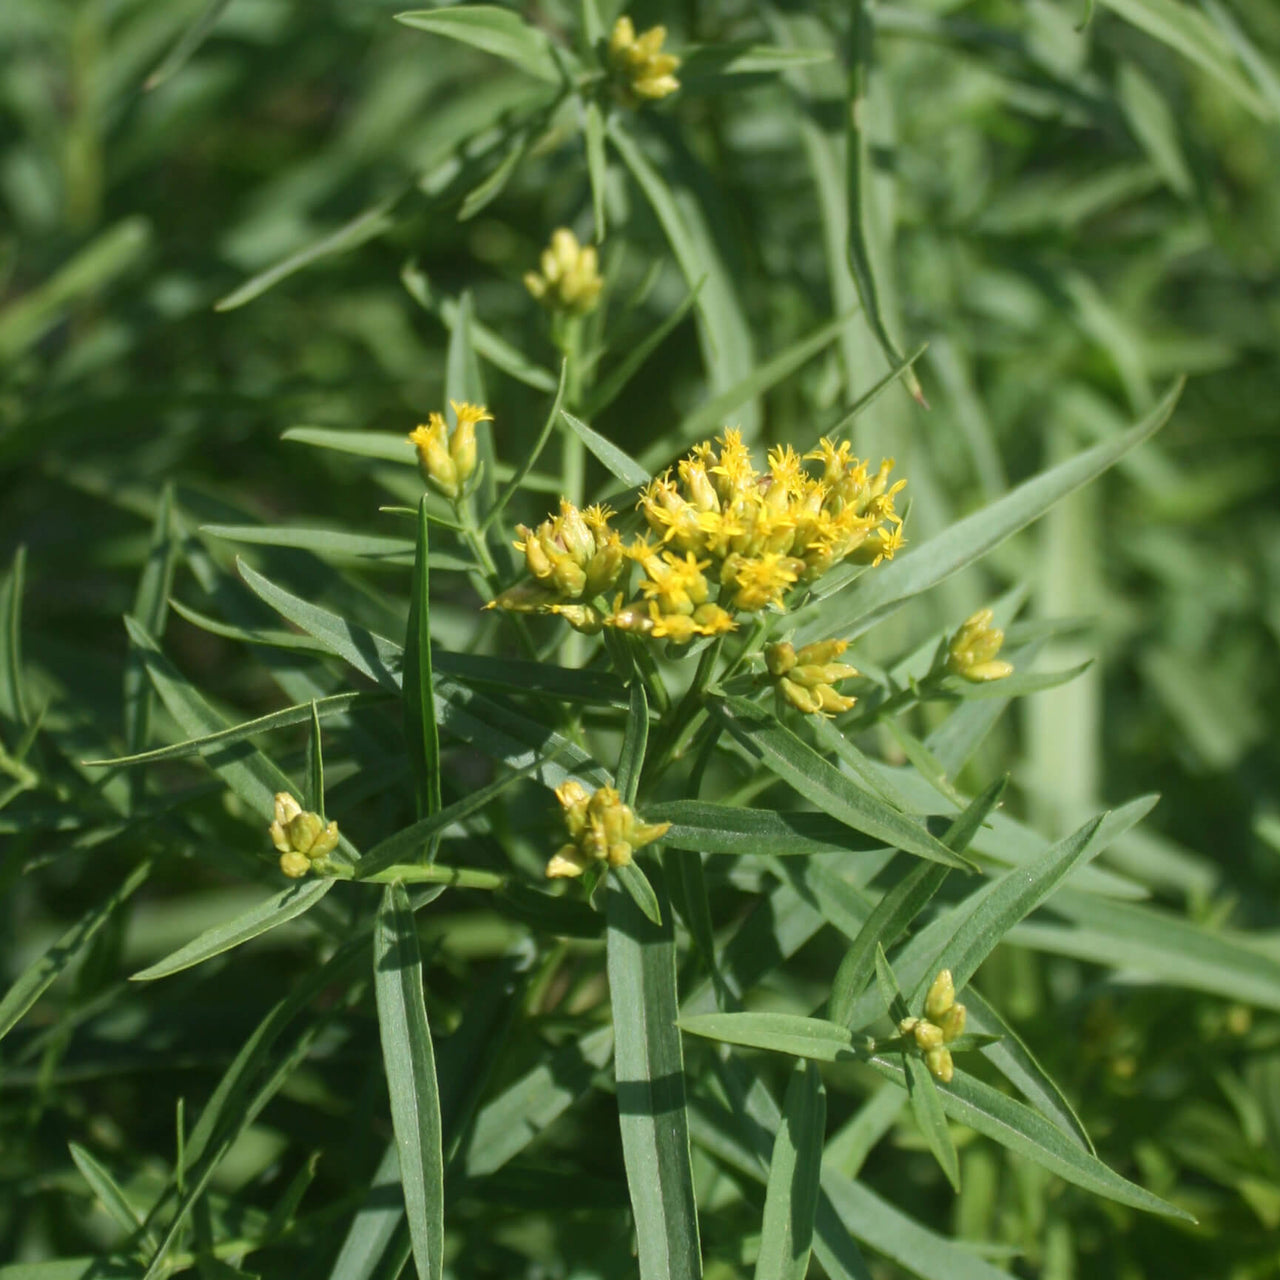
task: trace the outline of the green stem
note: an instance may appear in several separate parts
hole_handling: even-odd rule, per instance
[[[357,876],[358,868],[333,868],[330,873],[334,879],[359,879],[362,883],[384,884],[397,882],[442,884],[456,888],[495,891],[504,888],[509,878],[502,874],[478,869],[416,863],[392,865],[366,877]]]
[[[650,790],[680,754],[704,714],[703,697],[723,648],[723,636],[718,636],[703,651],[692,682],[664,728],[661,740],[655,752],[646,762],[642,778],[642,790]]]

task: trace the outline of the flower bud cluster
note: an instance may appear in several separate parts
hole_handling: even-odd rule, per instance
[[[274,798],[274,819],[269,828],[272,842],[281,855],[280,868],[287,877],[300,878],[313,869],[324,871],[326,856],[337,847],[339,836],[337,823],[331,820],[327,824],[321,816],[313,812],[303,810],[293,796],[287,793],[277,793]]]
[[[638,505],[657,544],[642,536],[623,549],[607,526],[608,512],[598,517],[597,536],[609,537],[609,573],[587,574],[585,559],[557,578],[555,557],[529,553],[529,536],[519,543],[541,592],[518,586],[492,602],[502,608],[561,613],[581,629],[596,629],[601,624],[678,643],[735,629],[735,612],[782,611],[785,594],[797,584],[810,581],[851,555],[874,565],[891,557],[903,541],[893,499],[906,482],[888,483],[892,460],[885,460],[874,474],[843,445],[824,440],[808,458],[822,462],[823,476],[810,475],[801,456],[787,445],[770,451],[767,472],[758,472],[738,430],[728,429],[720,440],[699,445],[671,471],[653,480],[643,489]],[[621,591],[608,615],[591,613],[589,628],[576,621],[563,606],[582,610],[595,594],[616,584]],[[627,592],[618,553],[642,569],[635,594]],[[567,541],[554,520],[540,527],[556,545]],[[560,522],[576,510],[562,502]]]
[[[657,840],[669,829],[670,823],[650,824],[639,821],[630,807],[623,802],[617,789],[605,786],[590,794],[577,780],[569,779],[556,790],[556,795],[564,811],[563,816],[570,839],[549,861],[545,872],[548,878],[580,877],[591,864],[604,862],[611,867],[625,866],[631,862],[633,851]]]
[[[483,421],[492,421],[492,415],[482,406],[450,401],[456,422],[451,432],[442,413],[432,412],[427,423],[417,426],[407,439],[417,448],[420,469],[425,480],[448,499],[455,500],[462,496],[466,484],[475,471],[477,458],[476,425]]]
[[[963,1034],[966,1018],[965,1006],[956,1002],[953,978],[950,969],[943,969],[937,975],[926,997],[924,1018],[908,1017],[899,1022],[899,1031],[904,1036],[911,1036],[923,1054],[929,1071],[942,1082],[949,1083],[953,1077],[954,1069],[951,1053],[947,1046]]]
[[[828,640],[803,646],[798,652],[789,642],[769,644],[764,649],[766,668],[784,698],[802,713],[829,716],[848,710],[855,704],[857,698],[839,694],[833,687],[836,682],[858,675],[858,671],[850,665],[836,661],[849,645],[844,640]]]
[[[618,18],[611,33],[608,48],[608,60],[611,68],[623,82],[626,93],[635,98],[654,100],[660,99],[678,90],[680,85],[674,74],[680,63],[679,57],[660,51],[667,34],[665,26],[657,25],[637,36],[632,20],[625,15]]]
[[[592,506],[582,510],[562,498],[559,514],[542,522],[536,529],[517,524],[521,539],[513,544],[522,554],[534,581],[509,588],[488,605],[516,612],[557,613],[577,629],[589,633],[599,632],[605,617],[590,601],[616,586],[627,567],[627,555],[618,533],[609,524],[612,513],[607,506]]]
[[[571,229],[559,228],[552,235],[549,247],[542,253],[540,261],[541,272],[527,272],[523,281],[531,295],[549,309],[576,315],[586,314],[596,306],[603,284],[598,268],[598,256],[595,246],[581,246]]]
[[[989,607],[973,613],[949,640],[946,662],[946,671],[973,682],[985,682],[1006,678],[1015,669],[1010,662],[995,659],[1003,644],[1004,632],[992,626],[994,615]]]

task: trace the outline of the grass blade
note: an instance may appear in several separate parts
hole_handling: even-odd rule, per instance
[[[912,870],[881,898],[837,970],[828,1003],[830,1020],[841,1025],[849,1025],[857,998],[869,984],[874,974],[877,948],[891,946],[923,909],[940,887],[947,874],[947,867],[927,863]],[[943,838],[944,843],[957,853],[963,853],[986,817],[999,801],[1007,779],[999,779],[979,795],[953,824]]]
[[[429,817],[441,809],[440,752],[434,696],[431,654],[430,607],[429,526],[425,496],[419,503],[416,549],[402,669],[402,696],[405,732],[419,818]],[[434,845],[428,844],[428,859],[434,856]]]
[[[626,453],[586,424],[562,409],[561,416],[574,433],[611,474],[628,486],[646,485],[651,477],[649,472]]]
[[[872,793],[866,792],[768,714],[743,698],[732,696],[710,700],[710,708],[737,740],[772,771],[825,812],[858,831],[862,831],[894,847],[951,867],[973,869],[969,863],[946,847],[922,827]]]
[[[755,1280],[804,1280],[808,1269],[818,1197],[825,1126],[826,1100],[820,1074],[811,1062],[798,1063],[790,1076],[770,1163],[760,1245],[755,1272]]]
[[[148,878],[152,869],[151,860],[143,860],[129,875],[115,891],[89,910],[46,951],[26,967],[0,1001],[0,1038],[4,1037],[58,977],[83,954],[94,938],[128,899]]]
[[[21,614],[25,572],[26,550],[24,545],[19,545],[15,551],[10,572],[0,584],[0,714],[19,724],[25,724],[30,720],[25,699],[21,649]]]
[[[442,1134],[434,1054],[425,1008],[421,960],[414,916],[404,887],[390,884],[385,890],[374,926],[374,981],[381,1040],[407,1216],[419,1280],[439,1280],[443,1273],[444,1208]]]
[[[154,964],[131,975],[131,981],[154,981],[192,967],[268,932],[300,916],[308,911],[326,895],[336,881],[329,879],[314,879],[292,884],[257,905],[225,922],[207,929],[191,941]]]
[[[649,921],[627,893],[611,885],[607,894],[608,932],[608,972],[613,1016],[617,1094],[625,1164],[637,1235],[640,1280],[696,1280],[701,1274],[701,1258],[690,1154],[682,1046],[677,1026],[676,951],[670,906],[664,903],[661,925]]]
[[[460,5],[450,9],[409,11],[395,15],[396,20],[410,27],[464,43],[501,58],[539,79],[559,84],[561,76],[547,36],[542,30],[526,23],[517,13],[490,5]]]

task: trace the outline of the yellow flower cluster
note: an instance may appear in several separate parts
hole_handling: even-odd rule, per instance
[[[604,625],[605,616],[591,601],[615,588],[627,566],[627,552],[618,533],[608,524],[613,513],[607,506],[592,506],[582,510],[562,498],[559,514],[542,522],[536,529],[517,524],[521,539],[513,544],[523,555],[533,581],[508,589],[487,605],[511,611],[558,614],[578,630],[594,634]]]
[[[836,661],[848,646],[848,641],[828,640],[804,646],[798,651],[788,642],[765,645],[764,653],[767,670],[788,703],[805,713],[829,716],[851,709],[857,698],[839,694],[833,687],[834,683],[860,674],[853,666]]]
[[[995,659],[1003,644],[1004,632],[992,626],[994,615],[989,607],[972,614],[949,640],[946,662],[946,671],[973,682],[985,682],[1006,678],[1015,669],[1010,662]]]
[[[624,15],[617,19],[610,37],[608,52],[610,66],[623,80],[631,95],[642,99],[657,100],[675,92],[681,86],[674,74],[680,63],[679,57],[660,51],[667,35],[665,26],[657,25],[637,36],[632,20]]]
[[[277,793],[274,798],[274,819],[268,830],[273,843],[280,855],[280,867],[283,873],[291,878],[301,878],[315,867],[322,870],[324,858],[338,846],[339,833],[336,821],[325,822],[321,816],[313,812],[303,810],[294,797],[288,793]]]
[[[477,451],[475,428],[479,422],[494,420],[485,407],[450,401],[456,422],[451,432],[440,412],[431,412],[428,423],[417,426],[407,439],[417,448],[420,469],[425,480],[451,501],[459,498],[476,467]]]
[[[796,584],[811,581],[847,557],[874,565],[891,558],[903,541],[893,499],[906,482],[888,483],[893,460],[884,460],[876,472],[851,454],[849,445],[824,439],[804,459],[787,445],[769,451],[767,472],[758,472],[738,430],[727,429],[721,439],[697,446],[675,469],[649,482],[638,501],[656,544],[643,535],[624,547],[608,523],[611,513],[600,507],[581,512],[563,500],[560,514],[532,532],[520,526],[522,551],[536,583],[504,591],[490,607],[559,614],[580,630],[595,631],[602,625],[681,643],[735,629],[734,613],[784,609],[784,595]],[[636,594],[626,603],[622,592],[607,615],[590,602],[594,596],[624,585],[624,561],[630,560],[643,571]],[[811,474],[804,462],[818,461],[822,474]]]
[[[580,245],[572,230],[560,227],[552,235],[549,247],[543,251],[540,261],[541,272],[528,272],[524,277],[524,283],[530,294],[547,308],[577,315],[586,314],[596,306],[603,284],[598,268],[598,257],[596,247]]]
[[[965,1006],[956,1002],[953,978],[950,969],[943,969],[937,975],[926,998],[924,1018],[908,1017],[899,1022],[899,1031],[904,1036],[911,1036],[923,1053],[927,1067],[934,1076],[945,1083],[951,1082],[954,1070],[951,1052],[946,1046],[955,1041],[963,1032],[966,1019]]]
[[[591,864],[603,862],[613,868],[631,863],[633,851],[657,840],[669,829],[670,823],[649,824],[639,821],[615,788],[605,786],[590,794],[577,780],[569,779],[556,790],[570,839],[551,859],[546,868],[547,878],[579,877]]]

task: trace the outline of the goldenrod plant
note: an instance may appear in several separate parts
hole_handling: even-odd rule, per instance
[[[443,4],[397,14],[374,4],[68,4],[0,3],[0,495],[0,1280],[201,1277],[956,1280],[1261,1280],[1277,1267],[1280,849],[1275,385],[1280,376],[1279,26],[1269,1],[755,5]]]

